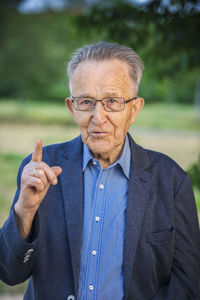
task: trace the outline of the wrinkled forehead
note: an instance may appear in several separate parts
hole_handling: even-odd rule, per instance
[[[134,83],[130,75],[130,69],[129,65],[125,62],[117,59],[113,59],[111,60],[105,60],[101,61],[87,60],[79,64],[72,75],[70,83],[70,89],[72,94],[76,93],[77,91],[83,93],[87,93],[87,90],[95,90],[96,94],[98,89],[104,92],[109,91],[107,92],[114,90],[121,94],[126,92],[131,93],[135,88]]]

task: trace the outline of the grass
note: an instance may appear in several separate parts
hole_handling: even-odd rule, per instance
[[[66,109],[63,98],[63,103],[53,103],[34,101],[25,101],[5,100],[1,99],[0,104],[0,118],[1,122],[24,123],[28,124],[33,123],[41,124],[46,125],[54,124],[61,125],[69,125],[74,126],[74,121],[71,113]],[[196,113],[194,107],[190,105],[171,104],[159,103],[155,103],[153,104],[146,104],[137,119],[136,126],[141,127],[145,127],[167,129],[171,128],[172,129],[200,130],[200,120],[195,117]]]
[[[0,188],[1,192],[0,203],[1,210],[0,211],[0,227],[8,214],[9,208],[12,202],[14,194],[16,187],[16,176],[19,165],[21,160],[22,160],[22,156],[14,154],[0,154],[0,175],[1,173],[0,179],[1,177],[0,184]]]
[[[163,103],[156,103],[145,105],[141,113],[137,119],[137,126],[155,128],[165,129],[192,130],[200,130],[200,119],[197,119],[195,110],[193,106],[189,105],[185,105],[175,104],[171,105]]]
[[[26,280],[24,283],[14,286],[9,286],[4,283],[0,280],[0,295],[3,294],[15,295],[18,294],[24,294],[26,288],[27,282]]]
[[[16,176],[20,163],[22,159],[22,155],[10,153],[10,154],[6,153],[8,154],[0,154],[0,189],[1,193],[0,198],[0,228],[3,223],[7,217],[13,198],[16,187]],[[5,284],[0,280],[0,294],[4,294],[8,293],[11,294],[15,294],[24,293],[25,289],[27,283],[23,283],[19,285],[15,286],[9,286]]]
[[[28,101],[0,100],[0,118],[1,122],[22,123],[30,124],[37,123],[47,125],[53,124],[62,125],[74,125],[73,117],[67,109],[66,110],[64,99],[62,103],[53,103],[33,101]]]

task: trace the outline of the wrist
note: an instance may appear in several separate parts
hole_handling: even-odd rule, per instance
[[[21,236],[21,238],[25,240],[29,235],[30,234],[33,222],[37,209],[28,209],[24,208],[21,204],[17,202],[14,207],[14,210],[16,222],[20,236]]]

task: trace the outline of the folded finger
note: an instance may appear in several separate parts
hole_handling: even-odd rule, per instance
[[[36,188],[34,189],[38,192],[42,192],[44,190],[45,186],[41,179],[36,177],[31,177],[31,180],[29,180],[28,186],[32,188]]]
[[[43,182],[44,186],[47,186],[49,182],[48,181],[47,177],[43,170],[38,168],[35,168],[34,171],[34,177],[37,177],[38,178]]]
[[[57,178],[56,174],[53,170],[53,169],[43,162],[42,162],[39,167],[38,169],[41,171],[43,171],[43,173],[40,172],[41,176],[45,176],[48,182],[49,184],[49,182],[54,185],[57,184]],[[38,172],[37,170],[36,174]]]

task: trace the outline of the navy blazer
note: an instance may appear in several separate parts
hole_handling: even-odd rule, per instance
[[[131,167],[127,203],[123,269],[124,275],[124,300],[195,300],[200,298],[198,289],[200,273],[200,235],[196,208],[191,184],[188,176],[175,162],[164,154],[144,149],[136,144],[129,135],[131,151]],[[82,143],[80,136],[75,139],[65,143],[48,146],[43,148],[43,160],[51,166],[58,165],[63,169],[56,186],[50,186],[48,193],[41,204],[35,217],[31,235],[28,241],[23,241],[20,237],[16,225],[13,207],[19,196],[21,175],[24,165],[30,161],[31,156],[24,160],[19,170],[17,181],[18,186],[9,217],[0,231],[0,278],[9,285],[14,285],[30,278],[24,299],[29,300],[72,300],[77,298],[79,279],[82,237],[83,211],[83,200]],[[100,299],[104,300],[116,300],[114,299]]]

